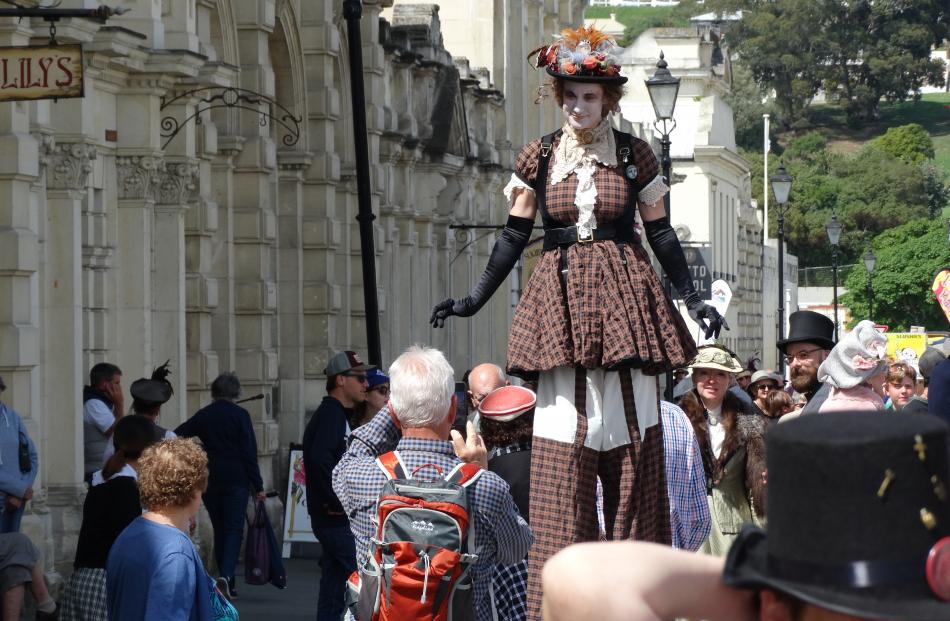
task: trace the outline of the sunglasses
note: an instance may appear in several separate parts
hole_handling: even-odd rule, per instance
[[[380,385],[369,389],[378,393],[383,396],[389,396],[390,392],[390,387],[387,385]]]
[[[760,384],[755,388],[758,390],[775,390],[779,387],[775,384]]]
[[[366,374],[354,373],[344,373],[344,376],[348,377],[353,378],[362,383],[368,381]]]

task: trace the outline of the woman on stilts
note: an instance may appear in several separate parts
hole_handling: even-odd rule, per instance
[[[466,317],[475,314],[504,282],[526,246],[538,210],[545,230],[543,253],[517,307],[509,337],[508,372],[538,382],[531,470],[530,510],[535,542],[529,555],[528,618],[540,619],[540,570],[545,560],[566,545],[599,538],[595,498],[597,477],[603,483],[606,537],[670,543],[669,510],[665,483],[662,433],[659,423],[658,374],[686,365],[696,354],[695,344],[678,312],[666,294],[634,227],[638,208],[646,239],[694,318],[712,336],[728,325],[715,309],[703,302],[695,291],[685,258],[665,210],[663,198],[669,189],[649,143],[612,128],[611,118],[624,91],[615,41],[592,27],[564,31],[554,43],[539,49],[536,64],[552,77],[550,86],[565,118],[562,129],[526,144],[517,156],[514,173],[504,191],[511,207],[508,223],[495,245],[484,274],[468,297],[443,301],[434,308],[431,323],[440,327],[450,315]]]

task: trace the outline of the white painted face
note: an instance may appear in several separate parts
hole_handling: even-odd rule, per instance
[[[592,129],[600,123],[604,115],[604,91],[601,84],[578,82],[565,79],[563,89],[562,112],[566,121],[575,129]]]

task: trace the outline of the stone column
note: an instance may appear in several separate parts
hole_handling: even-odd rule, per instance
[[[83,204],[88,198],[88,179],[96,153],[95,146],[81,143],[54,143],[50,137],[43,157],[46,173],[46,197],[47,207],[43,288],[44,300],[43,369],[44,409],[47,413],[45,441],[41,446],[42,463],[54,526],[53,554],[57,569],[68,571],[81,521],[80,500],[85,491],[83,481],[83,429],[80,397],[85,380],[83,364],[83,273],[82,216]]]
[[[185,289],[185,258],[184,213],[197,193],[198,167],[196,160],[167,158],[158,183],[158,201],[154,208],[153,229],[154,258],[152,286],[151,322],[153,346],[152,355],[153,367],[169,359],[172,372],[171,380],[177,397],[163,407],[162,415],[165,427],[175,427],[188,417],[186,381],[187,369],[185,352],[186,344],[185,315],[186,304]]]
[[[305,421],[304,381],[303,286],[304,277],[303,248],[304,173],[313,160],[308,154],[297,152],[285,152],[278,155],[279,178],[278,205],[278,269],[277,280],[278,290],[280,363],[278,388],[275,394],[274,411],[281,412],[279,447],[288,447],[291,442],[301,442]],[[284,463],[285,455],[281,454],[280,464]],[[282,480],[283,472],[277,477]]]

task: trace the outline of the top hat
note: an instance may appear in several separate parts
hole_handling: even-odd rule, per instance
[[[552,44],[543,46],[536,51],[535,65],[539,68],[545,67],[548,74],[556,78],[580,82],[622,84],[627,82],[627,78],[620,75],[620,64],[618,55],[622,50],[617,45],[613,38],[593,27],[583,26],[577,29],[564,29]]]
[[[493,391],[480,401],[478,410],[483,419],[500,422],[510,422],[524,414],[534,410],[536,403],[536,396],[534,392],[521,386],[504,386]]]
[[[364,364],[356,352],[352,351],[341,351],[334,353],[329,360],[325,372],[326,377],[330,377],[354,370],[361,371],[368,371],[377,367]]]
[[[950,619],[950,505],[947,500],[948,470],[948,427],[937,418],[927,415],[851,412],[806,416],[773,427],[767,437],[767,458],[769,477],[769,531],[747,525],[729,550],[723,576],[725,583],[735,587],[775,590],[824,609],[871,619],[899,619],[905,621],[933,621]]]
[[[788,337],[777,342],[777,347],[783,354],[787,354],[787,345],[802,342],[810,342],[830,351],[835,346],[834,335],[834,322],[822,314],[812,311],[803,310],[792,313],[789,317],[790,327]]]

